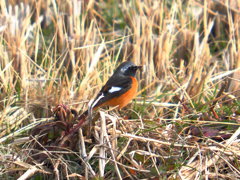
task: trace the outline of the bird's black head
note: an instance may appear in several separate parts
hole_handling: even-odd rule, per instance
[[[115,74],[123,75],[128,76],[133,76],[133,78],[136,74],[137,70],[142,68],[142,66],[136,66],[134,63],[130,61],[127,61],[123,63],[119,66],[118,67],[115,72]]]

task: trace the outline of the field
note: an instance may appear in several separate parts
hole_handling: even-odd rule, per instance
[[[30,179],[34,180],[53,179],[155,179],[240,179],[240,67],[240,0],[226,0],[155,0],[104,0],[1,0],[0,5],[0,174],[0,179]],[[74,134],[70,131],[79,121],[80,117],[119,64],[129,60],[144,67],[137,74],[139,85],[137,97],[120,111],[115,107],[105,107],[95,110],[90,117],[86,118],[84,123]]]

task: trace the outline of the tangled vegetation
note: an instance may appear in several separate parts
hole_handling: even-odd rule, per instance
[[[106,1],[100,0],[1,0],[0,5],[0,160],[0,179],[149,179],[240,179],[240,147],[239,143],[240,127],[240,2],[232,0],[183,0],[158,0],[154,1],[144,0],[110,0]],[[113,107],[101,109],[93,113],[92,120],[87,122],[75,133],[70,136],[65,136],[76,123],[81,113],[87,110],[89,101],[95,96],[119,64],[129,59],[138,65],[143,65],[143,70],[136,76],[140,83],[138,95],[128,106],[120,111]]]

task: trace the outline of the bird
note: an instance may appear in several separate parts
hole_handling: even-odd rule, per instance
[[[94,100],[92,102],[89,109],[94,110],[95,110],[100,107],[109,106],[117,106],[119,110],[120,109],[121,109],[127,105],[137,94],[138,86],[138,81],[135,76],[136,76],[137,70],[138,70],[142,68],[142,66],[138,66],[133,63],[134,62],[129,61],[125,61],[117,67],[113,74],[106,83],[101,89]],[[84,122],[89,113],[87,109],[86,111],[77,118],[79,120],[78,124],[74,126],[72,130],[69,130],[71,134],[77,131],[81,126]]]
[[[142,66],[136,66],[133,62],[129,61],[125,61],[127,62],[123,62],[120,66],[119,65],[113,74],[102,88],[92,103],[91,108],[95,109],[99,107],[106,106],[118,106],[118,109],[122,109],[124,107],[136,96],[138,88],[138,82],[136,78],[135,78],[137,70],[142,68]]]

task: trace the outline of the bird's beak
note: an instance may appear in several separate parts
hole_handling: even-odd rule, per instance
[[[136,68],[142,70],[142,66],[136,66]]]

